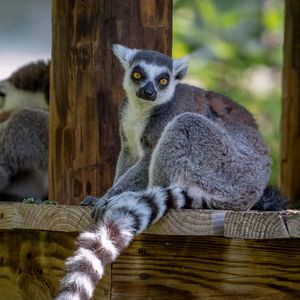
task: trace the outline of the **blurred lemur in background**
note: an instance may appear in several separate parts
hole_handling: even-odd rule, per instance
[[[245,109],[221,94],[180,83],[188,70],[187,58],[175,60],[156,51],[130,49],[120,45],[114,45],[113,51],[125,69],[123,85],[127,95],[124,99],[120,113],[120,132],[122,145],[113,186],[102,198],[87,197],[83,202],[83,206],[96,202],[91,214],[97,223],[96,229],[81,234],[77,241],[78,248],[73,256],[66,261],[67,273],[61,283],[61,290],[56,299],[60,300],[91,299],[97,282],[102,277],[106,263],[114,261],[123,249],[127,247],[134,237],[160,218],[171,208],[193,208],[247,210],[254,208],[269,210],[278,210],[286,208],[286,202],[277,190],[267,187],[270,171],[271,161],[268,148],[262,139],[252,115]]]
[[[49,101],[49,84],[50,62],[39,61],[27,64],[17,70],[7,79],[0,81],[0,111],[7,111],[24,107],[32,107],[44,109],[48,109]]]
[[[43,199],[47,197],[48,193],[48,116],[49,92],[49,62],[38,61],[38,62],[25,65],[16,71],[7,79],[0,81],[0,201],[22,201],[24,198],[31,197],[38,199]]]

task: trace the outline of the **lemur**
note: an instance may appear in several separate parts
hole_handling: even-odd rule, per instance
[[[23,66],[11,74],[11,76],[4,80],[0,81],[0,111],[8,111],[23,107],[33,107],[37,108],[48,109],[49,101],[49,84],[50,62],[39,61],[30,63]]]
[[[278,210],[286,208],[286,203],[277,190],[266,188],[269,177],[271,161],[268,148],[263,141],[252,115],[245,109],[221,94],[180,83],[187,72],[188,63],[186,58],[174,59],[156,51],[132,49],[119,45],[113,45],[113,51],[125,70],[123,85],[127,95],[122,102],[120,113],[120,125],[121,147],[113,187],[101,198],[88,197],[83,201],[82,205],[96,204],[92,210],[92,217],[97,223],[94,230],[81,233],[77,240],[77,249],[74,255],[66,260],[67,273],[61,282],[60,291],[56,299],[60,300],[91,299],[97,282],[103,275],[105,266],[115,260],[123,249],[127,247],[134,237],[160,218],[170,209],[192,208],[236,210],[248,210],[254,207],[269,210]]]
[[[0,201],[22,201],[24,198],[31,197],[38,199],[45,199],[48,194],[48,114],[47,110],[49,102],[49,62],[38,61],[38,62],[28,64],[20,68],[16,71],[7,79],[0,82],[0,192]]]
[[[49,114],[46,110],[28,108],[18,110],[14,110],[5,121],[0,123],[0,201],[21,201],[25,198],[32,197],[36,199],[45,199],[48,194],[48,124]]]

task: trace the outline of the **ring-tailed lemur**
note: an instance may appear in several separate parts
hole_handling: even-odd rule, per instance
[[[9,112],[1,113],[0,116],[1,121],[0,126],[0,201],[21,201],[25,198],[32,197],[36,199],[43,199],[47,197],[48,193],[48,124],[49,115],[48,112],[40,109],[25,108]]]
[[[49,78],[50,68],[49,70],[50,62],[36,61],[38,62],[27,64],[17,70],[7,79],[0,81],[0,110],[5,111],[17,109],[23,107],[33,107],[37,108],[48,109],[49,99]]]
[[[25,65],[14,72],[9,78],[0,82],[0,201],[21,201],[25,198],[29,197],[33,197],[37,199],[43,199],[47,197],[48,193],[48,112],[34,108],[48,109],[49,99],[49,62],[39,61]]]
[[[156,51],[130,49],[120,45],[115,45],[112,50],[126,70],[123,85],[127,94],[122,105],[120,115],[120,130],[122,145],[113,187],[102,198],[98,199],[92,211],[93,219],[98,222],[95,230],[80,234],[77,243],[78,248],[74,255],[66,261],[67,273],[61,283],[61,290],[56,300],[91,299],[96,283],[102,277],[106,263],[112,262],[136,235],[163,216],[169,208],[198,208],[248,210],[255,205],[269,209],[283,209],[286,204],[278,192],[270,192],[269,188],[265,190],[269,177],[271,160],[268,154],[268,150],[259,133],[252,115],[239,105],[218,93],[179,83],[186,73],[188,67],[186,58],[175,60]],[[82,204],[89,204],[95,199],[89,196]],[[273,198],[267,199],[270,194]]]

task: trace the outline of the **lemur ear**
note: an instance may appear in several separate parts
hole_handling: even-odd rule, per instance
[[[186,74],[188,69],[188,56],[186,56],[180,59],[177,59],[173,61],[173,66],[175,78],[177,80],[182,80]]]
[[[132,59],[139,50],[135,49],[128,48],[124,46],[118,44],[114,44],[112,48],[113,52],[113,54],[117,57],[124,68],[127,69],[129,68]]]

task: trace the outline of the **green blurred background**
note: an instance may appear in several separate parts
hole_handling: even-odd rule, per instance
[[[190,53],[190,69],[187,81],[204,88],[218,91],[237,101],[253,113],[263,135],[271,150],[273,161],[271,184],[277,184],[279,173],[279,152],[280,132],[279,134],[281,103],[281,79],[284,14],[284,1],[277,0],[174,0],[173,31],[173,56],[177,58]]]

